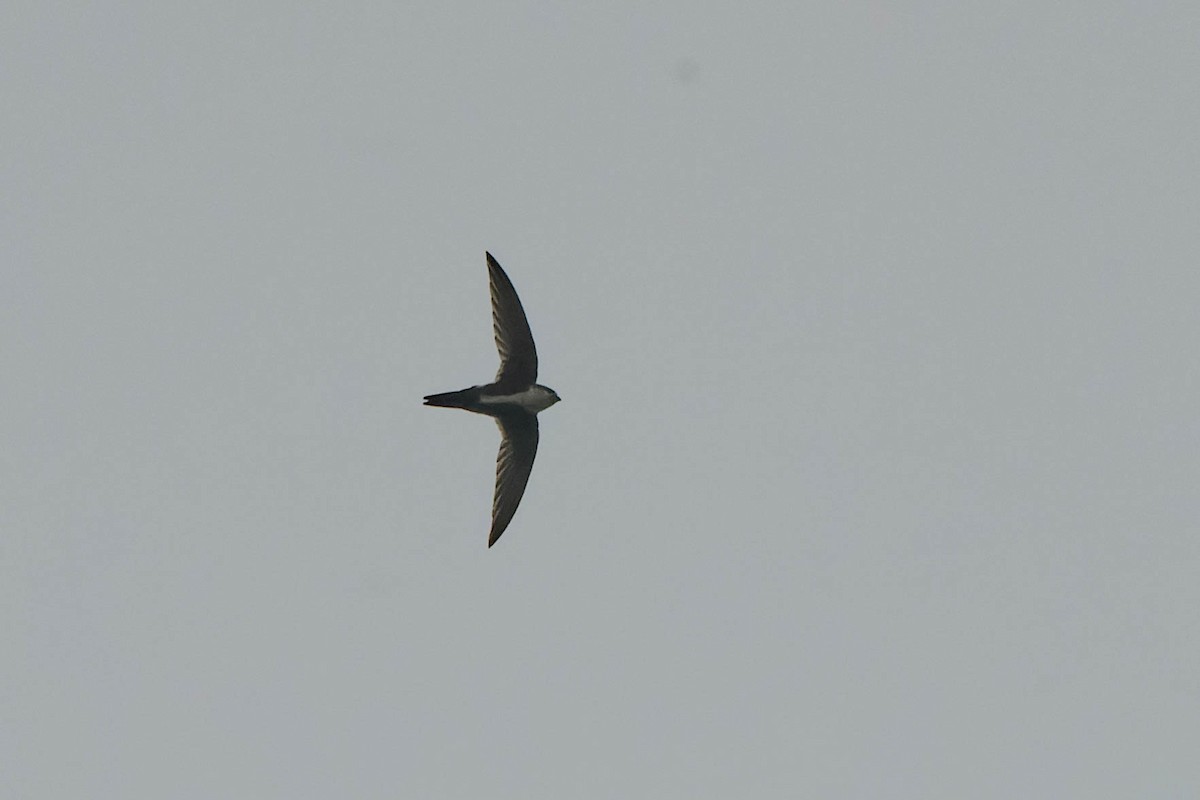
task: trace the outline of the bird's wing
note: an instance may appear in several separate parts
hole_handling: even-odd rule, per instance
[[[494,334],[501,363],[495,382],[502,387],[524,388],[536,382],[537,372],[537,353],[527,319],[517,294],[509,278],[490,253],[486,253],[493,312]]]
[[[538,424],[536,416],[522,411],[495,417],[502,434],[502,439],[497,458],[495,487],[489,548],[497,541],[508,525],[517,509],[526,487],[535,459],[539,438]]]

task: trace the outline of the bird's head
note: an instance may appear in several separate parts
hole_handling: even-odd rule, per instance
[[[554,390],[544,386],[538,385],[538,388],[543,396],[544,408],[547,408],[556,403],[562,400]]]

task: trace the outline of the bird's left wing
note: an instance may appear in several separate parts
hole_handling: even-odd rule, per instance
[[[497,458],[491,532],[489,538],[489,548],[498,540],[510,522],[523,496],[535,459],[539,438],[537,416],[520,412],[495,417],[502,434],[502,439]]]

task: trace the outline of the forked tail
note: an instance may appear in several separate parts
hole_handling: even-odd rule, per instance
[[[474,389],[467,389],[459,391],[435,394],[424,397],[424,405],[431,406],[461,408],[469,404],[473,399]]]

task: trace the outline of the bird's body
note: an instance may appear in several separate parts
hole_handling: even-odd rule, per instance
[[[501,363],[495,382],[458,391],[430,395],[423,398],[426,406],[458,408],[494,417],[503,437],[497,459],[497,470],[489,548],[495,543],[508,525],[523,495],[536,454],[539,437],[537,414],[560,400],[554,390],[536,383],[537,371],[536,350],[525,314],[511,281],[489,252],[487,258],[492,301],[494,334]]]
[[[501,389],[494,383],[453,392],[431,395],[425,398],[425,405],[458,408],[495,417],[511,412],[524,412],[534,414],[544,410],[560,400],[554,392],[547,387],[536,384],[522,390]]]

